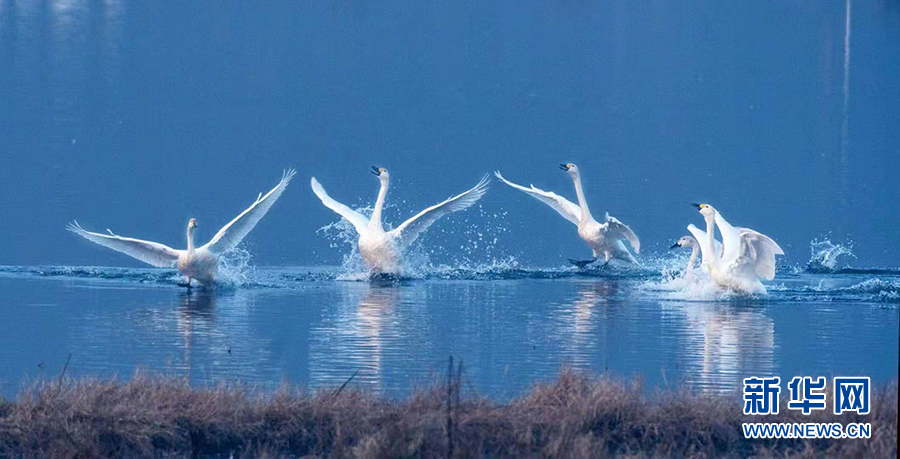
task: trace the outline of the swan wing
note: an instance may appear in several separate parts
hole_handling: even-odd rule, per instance
[[[748,274],[753,274],[761,278],[768,280],[772,280],[775,275],[775,255],[785,255],[780,246],[773,240],[767,236],[753,230],[745,228],[736,228],[740,233],[740,253],[734,264],[739,265],[740,269]]]
[[[215,254],[225,253],[235,248],[263,217],[284,191],[296,173],[293,169],[285,171],[281,180],[274,188],[264,195],[260,195],[252,205],[218,231],[211,241],[201,248],[205,248]]]
[[[627,240],[630,244],[636,254],[640,252],[640,241],[634,232],[626,225],[619,220],[606,213],[604,227],[605,225],[607,234],[611,234]]]
[[[330,197],[315,177],[311,177],[311,187],[316,196],[321,200],[324,205],[335,212],[340,215],[351,223],[359,234],[363,234],[367,229],[369,223],[369,219],[360,213],[341,203]]]
[[[163,268],[171,268],[176,266],[180,252],[163,244],[115,235],[111,231],[107,234],[97,233],[84,230],[76,220],[67,225],[66,229],[81,236],[90,241],[128,255],[153,266]]]
[[[722,237],[722,241],[723,249],[721,259],[727,263],[734,261],[741,254],[741,229],[731,226],[722,216],[720,212],[715,211],[715,223]]]
[[[503,182],[511,187],[519,190],[547,204],[565,218],[578,226],[581,216],[581,210],[579,206],[553,192],[544,191],[531,185],[529,188],[511,182],[504,178],[499,171],[495,171],[494,175]]]
[[[488,188],[489,179],[486,174],[476,186],[460,194],[428,208],[409,219],[396,228],[387,233],[397,239],[402,246],[408,246],[423,232],[442,216],[465,209],[473,205],[486,193]]]

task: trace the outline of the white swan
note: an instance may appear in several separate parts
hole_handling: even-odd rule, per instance
[[[372,166],[373,172],[380,180],[380,187],[374,210],[370,219],[330,197],[315,177],[311,177],[311,188],[324,205],[340,215],[351,223],[359,235],[358,248],[368,269],[374,274],[401,275],[402,251],[416,240],[416,238],[442,216],[465,209],[476,203],[487,191],[488,180],[487,175],[474,187],[467,191],[424,210],[404,222],[393,230],[385,231],[382,224],[382,211],[388,189],[390,175],[386,169]]]
[[[691,254],[687,264],[682,274],[682,277],[686,277],[691,276],[699,254],[700,247],[696,239],[692,236],[683,236],[671,246],[670,249],[681,248],[691,248]]]
[[[593,251],[593,259],[580,261],[570,259],[569,261],[577,266],[582,267],[594,262],[602,255],[607,263],[612,259],[618,259],[635,264],[639,263],[624,245],[626,241],[630,243],[635,253],[639,253],[640,247],[640,240],[629,227],[607,213],[602,224],[596,221],[591,214],[584,195],[579,169],[575,164],[560,164],[560,168],[568,173],[574,181],[578,201],[578,205],[552,192],[548,192],[537,188],[532,185],[528,188],[506,180],[499,171],[495,172],[496,177],[508,185],[525,193],[547,204],[565,218],[577,226],[579,235]]]
[[[712,279],[717,285],[743,293],[766,294],[766,289],[759,279],[773,280],[775,274],[775,255],[785,255],[779,245],[769,237],[750,229],[733,227],[709,204],[694,204],[704,217],[707,227],[705,233],[692,224],[687,227],[698,241],[705,241],[700,245],[703,261],[701,265],[709,272]],[[717,226],[722,237],[722,254],[716,253],[714,231]]]
[[[186,285],[190,288],[191,279],[195,279],[202,284],[209,285],[214,284],[219,256],[235,248],[254,227],[286,189],[295,172],[291,169],[285,172],[279,184],[265,195],[260,194],[253,204],[216,233],[210,242],[196,249],[194,243],[194,231],[198,227],[196,219],[190,219],[187,230],[187,250],[177,250],[159,243],[124,237],[115,234],[107,228],[108,234],[97,233],[84,230],[75,220],[65,228],[93,242],[123,253],[156,267],[172,268],[176,267],[186,278]]]
[[[686,267],[682,274],[683,277],[687,277],[691,275],[699,255],[700,255],[701,245],[695,237],[688,235],[683,236],[670,247],[670,249],[681,248],[691,248],[691,254]],[[721,255],[722,251],[722,245],[717,239],[715,242],[716,253]],[[700,239],[706,241],[706,233],[695,226],[695,230],[701,235]]]

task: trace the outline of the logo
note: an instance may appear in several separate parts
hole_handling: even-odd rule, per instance
[[[869,414],[871,409],[870,377],[833,377],[833,412],[837,415],[847,412],[854,412],[860,415]],[[760,415],[779,414],[780,377],[752,377],[743,379],[744,415]],[[794,376],[788,384],[790,399],[786,407],[791,410],[801,410],[805,416],[813,411],[826,409],[826,378],[821,376],[817,378]]]

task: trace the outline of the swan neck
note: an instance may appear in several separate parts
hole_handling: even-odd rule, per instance
[[[584,193],[581,179],[580,174],[575,174],[573,178],[574,182],[579,205],[582,214],[580,219],[585,220],[590,217],[590,213],[586,199]]]
[[[717,253],[715,249],[715,236],[714,215],[710,215],[705,217],[707,225],[706,231],[707,233],[707,239],[708,253],[710,257],[710,264],[712,265],[717,261],[718,257]]]
[[[194,249],[193,235],[194,229],[190,227],[189,227],[187,231],[187,250],[189,253],[193,253],[195,248]]]
[[[389,185],[389,180],[382,180],[375,206],[370,223],[370,229],[383,229],[382,224],[382,212],[385,200]]]
[[[692,271],[698,257],[700,248],[698,243],[692,244],[692,251],[685,271],[686,273]]]

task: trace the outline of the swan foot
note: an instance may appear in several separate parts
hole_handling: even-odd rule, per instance
[[[588,260],[580,260],[568,259],[568,261],[574,265],[579,268],[583,268],[597,260],[595,257],[594,259]]]
[[[185,287],[190,291],[192,287],[191,284],[191,278],[186,278],[185,281],[186,282],[180,283],[175,284],[180,287]]]

